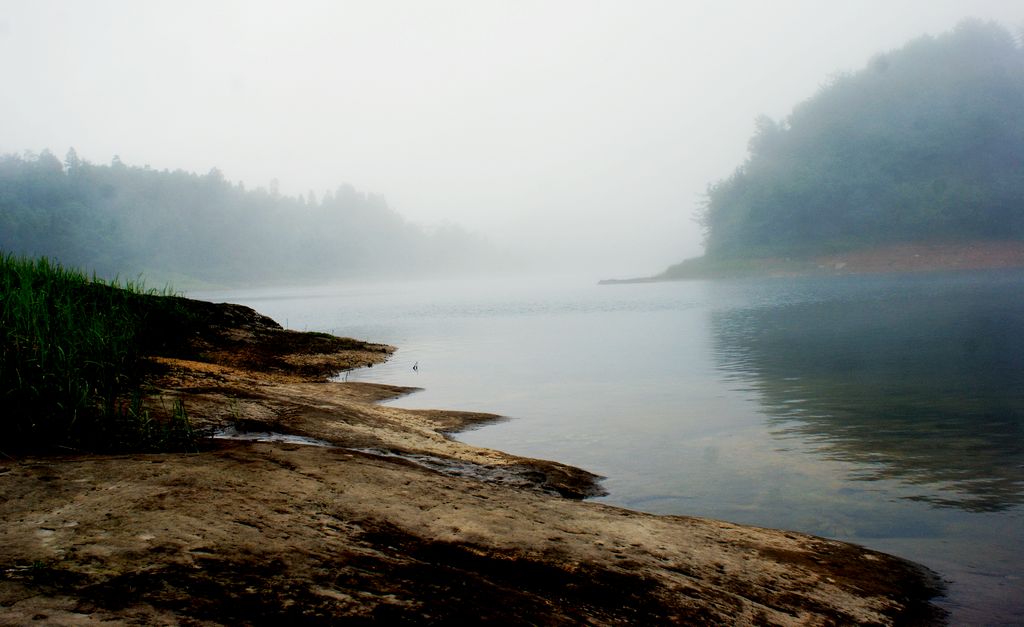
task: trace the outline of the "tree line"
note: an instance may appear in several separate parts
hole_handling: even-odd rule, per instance
[[[321,279],[373,275],[411,276],[424,273],[449,271],[478,262],[489,253],[485,241],[451,225],[429,231],[406,221],[378,195],[363,193],[346,184],[320,197],[280,195],[275,186],[247,190],[243,184],[229,182],[217,168],[204,175],[178,170],[172,171],[129,166],[116,157],[109,165],[96,165],[79,158],[73,147],[62,161],[48,151],[0,156],[0,251],[31,257],[44,257],[109,278],[156,277],[174,282],[227,284],[294,279]]]
[[[1024,49],[1013,33],[998,24],[965,20],[949,33],[915,39],[898,50],[875,56],[862,71],[837,74],[812,97],[798,105],[784,121],[758,117],[747,160],[727,178],[710,185],[699,217],[705,229],[707,256],[720,258],[809,255],[894,242],[978,239],[1024,239]]]

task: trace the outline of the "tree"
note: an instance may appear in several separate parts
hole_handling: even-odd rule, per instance
[[[863,71],[836,75],[812,97],[796,106],[783,123],[761,116],[756,120],[747,160],[729,177],[710,186],[702,217],[709,255],[794,255],[887,242],[954,238],[1024,238],[1024,167],[1024,53],[1009,31],[995,24],[967,20],[945,35],[915,39],[900,49],[874,58]]]
[[[81,164],[81,162],[75,149],[72,147],[67,150],[64,163],[68,172],[76,171]]]
[[[47,257],[107,278],[145,275],[178,279],[184,277],[223,284],[301,276],[304,280],[388,271],[403,274],[437,268],[445,246],[454,248],[447,258],[465,259],[482,248],[464,232],[461,238],[448,233],[443,240],[407,223],[379,195],[367,195],[346,184],[341,195],[326,194],[319,203],[311,191],[307,196],[289,197],[259,189],[251,191],[227,181],[218,167],[201,176],[180,170],[172,172],[127,166],[116,156],[109,166],[94,166],[82,160],[70,149],[63,164],[49,152],[0,156],[0,249],[7,253]]]

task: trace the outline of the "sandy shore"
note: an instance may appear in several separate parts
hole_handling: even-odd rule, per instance
[[[245,308],[231,306],[218,313],[210,328],[197,335],[189,354],[153,357],[151,408],[158,415],[180,397],[196,426],[245,434],[272,432],[313,439],[320,445],[219,439],[199,454],[83,455],[0,460],[0,624],[92,625],[101,623],[218,625],[223,624],[443,623],[738,624],[933,624],[942,616],[927,600],[939,591],[938,578],[918,565],[856,546],[805,535],[689,517],[649,515],[581,500],[600,491],[599,478],[585,471],[549,461],[527,459],[455,442],[447,434],[497,417],[491,415],[382,407],[376,402],[409,392],[409,388],[326,381],[327,373],[385,360],[391,347],[287,331]]]

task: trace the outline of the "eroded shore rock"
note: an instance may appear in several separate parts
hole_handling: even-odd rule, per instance
[[[254,312],[235,306],[206,318],[207,328],[195,333],[189,350],[152,358],[153,412],[165,411],[179,397],[197,426],[241,432],[277,432],[313,438],[331,446],[216,439],[198,454],[36,457],[0,461],[0,624],[95,624],[105,621],[141,624],[193,624],[474,623],[893,624],[933,624],[942,614],[927,602],[941,587],[935,575],[910,562],[848,544],[800,534],[687,517],[650,515],[578,500],[600,492],[598,477],[577,468],[471,447],[445,435],[494,415],[384,407],[375,403],[408,392],[410,388],[326,381],[329,373],[386,359],[391,347],[283,330]]]

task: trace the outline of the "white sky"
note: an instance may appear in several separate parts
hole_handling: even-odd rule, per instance
[[[528,246],[540,255],[552,248],[584,266],[612,274],[651,273],[700,251],[700,231],[691,218],[708,183],[727,175],[743,160],[757,114],[781,118],[837,71],[859,69],[876,53],[896,48],[915,36],[945,32],[966,16],[994,20],[1012,28],[1024,25],[1024,0],[748,1],[689,2],[552,0],[191,2],[0,0],[0,153],[49,148],[61,158],[70,145],[91,162],[106,163],[117,153],[127,164],[205,172],[216,165],[228,178],[256,188],[277,177],[283,193],[323,192],[345,182],[386,196],[391,206],[418,224],[456,222],[504,244]]]

